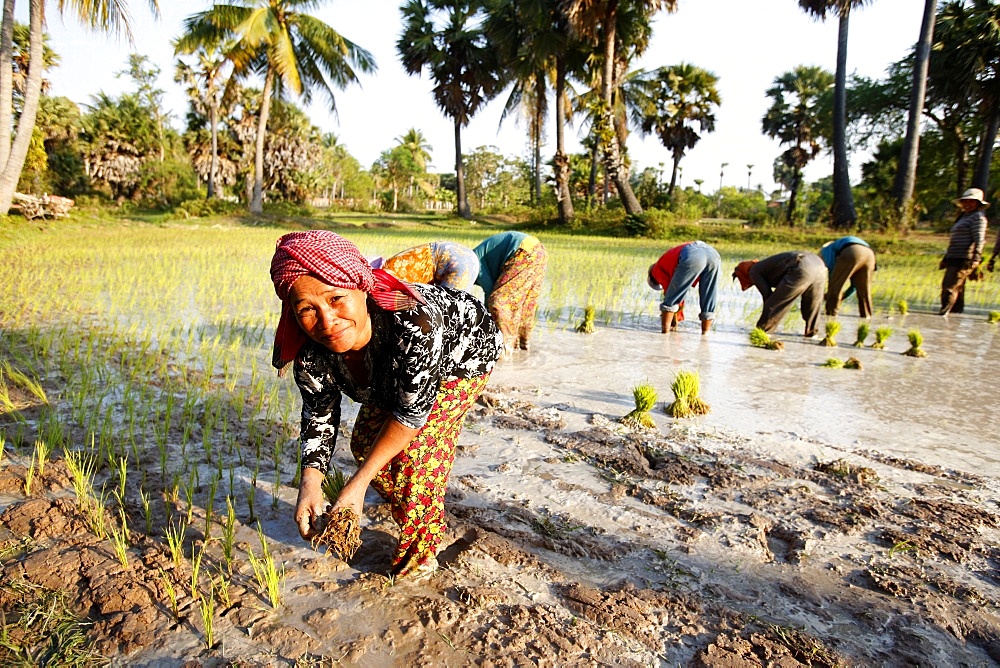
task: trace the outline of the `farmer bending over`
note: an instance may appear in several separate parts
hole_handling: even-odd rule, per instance
[[[805,324],[804,337],[815,337],[824,291],[827,272],[824,262],[818,255],[805,251],[790,251],[771,256],[761,260],[750,260],[739,263],[732,276],[740,281],[741,289],[745,291],[752,285],[757,287],[763,298],[763,310],[756,326],[769,333],[778,326],[797,298],[801,297],[801,311]]]
[[[695,285],[699,285],[701,332],[706,335],[713,321],[717,302],[718,275],[721,267],[721,259],[716,249],[701,241],[694,241],[677,246],[667,251],[649,268],[647,280],[651,288],[664,291],[661,307],[661,333],[676,330],[676,323],[683,320],[683,302],[687,290]]]
[[[470,249],[458,243],[447,241],[435,241],[410,248],[390,257],[381,267],[403,281],[448,287],[458,290],[470,291],[480,271],[480,264],[477,255]]]
[[[866,241],[854,236],[846,236],[822,245],[819,254],[829,271],[829,284],[826,295],[826,315],[836,317],[842,300],[848,298],[856,291],[858,300],[860,318],[872,317],[873,311],[871,288],[872,278],[877,268],[875,254]],[[850,287],[844,292],[844,286],[850,280]]]
[[[503,345],[500,333],[484,306],[468,293],[436,286],[405,284],[381,269],[373,270],[354,244],[333,232],[313,231],[288,233],[278,240],[270,272],[282,309],[275,340],[273,363],[280,371],[294,361],[294,376],[303,400],[301,423],[302,472],[295,517],[301,537],[309,539],[318,533],[326,504],[321,485],[331,460],[340,421],[342,392],[361,404],[351,438],[351,450],[359,465],[336,500],[333,508],[350,508],[360,517],[369,483],[389,502],[393,518],[400,526],[400,539],[390,569],[395,576],[434,569],[436,552],[444,532],[444,495],[464,417],[486,384]]]

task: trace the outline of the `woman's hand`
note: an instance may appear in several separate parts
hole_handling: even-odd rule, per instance
[[[357,476],[353,476],[343,488],[333,507],[334,509],[349,508],[360,518],[363,510],[363,504],[367,486],[367,481],[363,484],[357,480]]]
[[[295,519],[298,530],[303,539],[310,540],[322,530],[321,519],[326,509],[327,503],[322,490],[322,485],[325,475],[316,468],[303,468],[295,513]]]

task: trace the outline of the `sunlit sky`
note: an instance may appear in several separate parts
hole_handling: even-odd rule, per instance
[[[777,142],[761,135],[761,118],[769,104],[765,92],[775,77],[799,65],[815,65],[834,71],[836,59],[837,21],[818,22],[804,14],[794,0],[679,0],[679,11],[657,16],[650,48],[631,68],[654,68],[686,61],[717,74],[722,103],[717,112],[716,131],[703,137],[681,162],[683,187],[703,179],[702,189],[708,193],[723,185],[773,188],[772,163],[782,150]],[[338,136],[352,154],[367,168],[410,127],[422,131],[431,145],[433,171],[454,171],[453,125],[434,105],[429,76],[409,77],[399,64],[395,49],[401,26],[398,0],[330,0],[311,13],[374,54],[379,69],[375,75],[362,75],[360,84],[336,93],[336,115],[321,95],[307,109],[315,125]],[[84,106],[98,90],[117,95],[133,87],[127,77],[117,77],[132,50],[145,55],[161,69],[159,85],[165,92],[165,104],[176,128],[181,130],[187,103],[183,91],[173,80],[175,59],[170,41],[181,34],[185,17],[208,8],[210,3],[192,0],[161,0],[161,19],[154,21],[144,0],[131,0],[135,41],[88,32],[72,16],[60,17],[53,3],[47,3],[50,45],[62,58],[60,66],[49,73],[52,94],[65,96]],[[917,39],[923,3],[912,0],[878,0],[851,13],[848,70],[869,77],[883,77],[887,65],[904,57]],[[499,126],[506,93],[482,110],[462,133],[465,152],[489,144],[505,155],[527,155],[526,125],[511,116]],[[669,179],[670,157],[656,138],[631,134],[627,146],[636,169],[663,166],[665,179]],[[821,154],[805,172],[808,179],[817,179],[832,172],[832,157]],[[555,136],[554,112],[546,128],[545,157],[552,157]],[[577,126],[568,130],[569,151],[580,150]],[[856,179],[865,153],[851,154],[851,170]],[[27,21],[27,2],[18,6],[19,20]]]

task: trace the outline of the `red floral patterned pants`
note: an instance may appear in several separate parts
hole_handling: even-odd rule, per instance
[[[450,380],[442,383],[427,421],[408,446],[387,464],[372,481],[372,485],[390,505],[393,518],[400,527],[399,542],[392,563],[392,574],[404,575],[434,558],[445,531],[444,500],[448,480],[454,460],[456,445],[465,417],[489,379],[487,374],[475,378]],[[373,405],[361,405],[352,433],[351,451],[360,464],[370,451],[385,421],[392,414]]]

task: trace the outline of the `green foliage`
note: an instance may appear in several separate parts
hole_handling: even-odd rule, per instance
[[[185,201],[196,198],[200,195],[197,176],[189,163],[176,160],[152,160],[142,164],[133,197],[143,205],[159,209],[170,209]]]
[[[647,383],[637,385],[633,389],[633,395],[636,408],[621,418],[622,423],[632,428],[655,429],[656,426],[649,412],[655,405],[657,398],[657,393],[655,387]]]
[[[919,330],[914,328],[909,331],[907,337],[911,347],[902,354],[909,356],[922,358],[927,356],[927,353],[922,349],[923,337]]]
[[[865,343],[864,343],[870,332],[870,327],[869,323],[863,321],[858,324],[857,337],[853,347],[864,347]]]
[[[229,215],[234,214],[243,210],[246,206],[240,203],[217,198],[200,198],[186,200],[182,202],[175,207],[175,212],[186,217],[203,217],[219,215]]]
[[[875,333],[876,340],[870,347],[874,349],[884,349],[885,343],[894,331],[891,327],[886,326],[883,326],[876,328]]]
[[[681,418],[707,414],[711,409],[699,396],[700,386],[700,379],[698,373],[682,369],[677,371],[671,386],[676,400],[665,407],[667,414],[675,418]]]
[[[835,339],[841,328],[841,324],[837,320],[832,320],[825,323],[825,337],[821,340],[820,345],[828,347],[836,347],[837,344]]]

